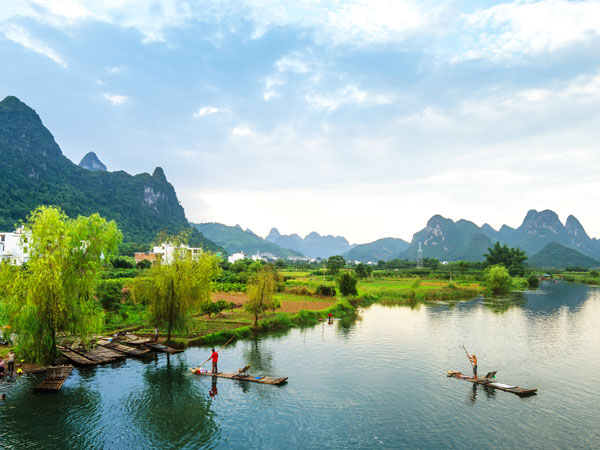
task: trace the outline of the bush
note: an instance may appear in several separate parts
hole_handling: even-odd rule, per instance
[[[334,286],[321,285],[317,287],[315,294],[320,296],[327,297],[335,297],[336,295],[336,290],[335,286]]]
[[[201,314],[206,315],[210,318],[211,314],[217,314],[220,312],[217,307],[216,304],[209,300],[209,301],[204,302],[201,306]]]
[[[342,295],[345,296],[357,295],[358,294],[356,286],[357,284],[357,279],[354,274],[347,272],[342,272],[338,275],[337,280],[338,286]]]
[[[104,280],[99,283],[97,287],[96,292],[102,306],[105,310],[114,311],[118,309],[123,298],[123,283],[119,280]]]
[[[510,275],[507,269],[502,265],[495,265],[486,269],[486,282],[489,290],[495,294],[501,294],[509,292],[511,288],[512,284],[512,280]]]
[[[152,262],[148,260],[142,260],[136,264],[136,268],[140,270],[148,269],[152,267]]]
[[[224,310],[228,307],[228,303],[224,300],[221,299],[214,303],[214,309],[216,314],[221,314],[223,310]]]
[[[133,269],[135,264],[128,259],[124,257],[116,257],[112,262],[112,266],[116,269]]]
[[[594,277],[598,277],[600,276],[599,272],[595,270],[591,270],[589,273],[590,276]]]
[[[528,275],[527,280],[528,287],[531,289],[535,289],[538,288],[539,284],[539,280],[536,274],[532,272]]]

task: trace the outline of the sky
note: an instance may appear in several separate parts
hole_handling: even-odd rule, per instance
[[[89,1],[67,0],[0,0],[0,98],[14,94],[37,111],[66,156],[76,163],[91,150],[109,167],[133,174],[163,168],[191,222],[238,224],[265,237],[274,226],[283,234],[316,232],[344,236],[352,243],[366,243],[386,236],[409,240],[435,214],[482,224],[519,226],[528,210],[553,209],[563,221],[573,213],[592,237],[600,237],[600,1],[542,0],[538,1],[316,0],[277,1],[271,0],[119,0]]]

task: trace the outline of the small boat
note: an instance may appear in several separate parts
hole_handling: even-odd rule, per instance
[[[242,375],[231,373],[223,373],[221,372],[214,374],[210,372],[200,372],[194,369],[189,369],[193,373],[197,375],[226,378],[232,379],[259,383],[264,384],[279,385],[285,383],[289,377],[268,377],[264,376]]]
[[[513,393],[522,397],[533,395],[536,395],[538,389],[527,389],[512,385],[497,382],[494,380],[496,372],[488,372],[484,377],[476,379],[457,371],[447,371],[447,376],[465,380],[473,383],[500,390]]]

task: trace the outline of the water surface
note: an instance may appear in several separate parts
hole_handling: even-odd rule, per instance
[[[90,369],[76,369],[58,394],[37,394],[30,389],[41,379],[38,375],[0,381],[0,392],[7,392],[7,398],[0,406],[0,447],[75,448],[478,448],[591,448],[600,446],[600,397],[595,376],[600,372],[600,289],[581,285],[545,282],[538,291],[512,295],[507,298],[408,308],[374,305],[360,312],[355,321],[341,321],[235,343],[221,352],[220,370],[229,371],[252,363],[251,373],[273,376],[289,376],[289,383],[281,387],[191,375],[187,369],[208,358],[209,348],[193,348],[174,356],[160,354],[146,360],[132,360]],[[479,357],[479,373],[498,370],[497,381],[540,389],[537,396],[524,398],[445,377],[446,369],[470,371],[462,344]]]

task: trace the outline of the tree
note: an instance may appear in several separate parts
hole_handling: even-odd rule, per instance
[[[510,276],[523,276],[525,269],[525,262],[527,259],[525,252],[517,248],[509,248],[505,243],[502,247],[497,240],[493,248],[488,248],[488,253],[484,255],[487,266],[491,266],[501,264],[508,269]]]
[[[269,265],[263,267],[263,269],[253,275],[248,284],[247,291],[246,291],[248,299],[244,306],[245,310],[254,315],[254,327],[257,326],[258,317],[270,308],[272,303],[276,284],[275,275],[271,266]]]
[[[368,273],[367,268],[363,263],[359,263],[356,267],[355,271],[357,276],[359,279],[363,279],[368,277]]]
[[[330,274],[335,276],[339,271],[341,269],[346,265],[346,262],[342,256],[338,255],[334,256],[330,256],[327,261],[326,264],[327,270],[328,270]]]
[[[503,294],[509,292],[511,288],[512,284],[512,280],[510,275],[507,269],[503,265],[499,264],[490,267],[486,269],[486,273],[485,277],[488,288],[495,294]]]
[[[357,284],[357,278],[353,273],[349,272],[341,272],[337,277],[337,282],[340,293],[344,296],[356,295],[358,294],[356,286]]]
[[[275,310],[281,308],[282,305],[280,300],[274,297],[271,302],[270,305],[269,309],[271,309],[273,314],[275,313]]]
[[[77,336],[86,343],[94,332],[99,332],[102,321],[102,310],[93,298],[98,271],[103,263],[102,259],[108,257],[116,252],[122,236],[114,221],[107,222],[96,213],[88,217],[80,216],[76,219],[69,219],[59,208],[40,206],[31,213],[25,226],[29,247],[29,262],[17,271],[3,292],[5,312],[18,338],[19,351],[27,358],[40,363],[48,363],[58,356],[57,336],[63,333]]]
[[[184,248],[176,247],[172,263],[167,264],[160,262],[152,266],[143,277],[138,277],[134,284],[134,294],[137,298],[147,302],[149,316],[152,323],[159,327],[167,327],[167,341],[171,340],[172,331],[187,331],[192,311],[211,301],[210,296],[211,280],[217,276],[219,269],[216,256],[207,252],[202,253],[199,257],[195,258]]]

